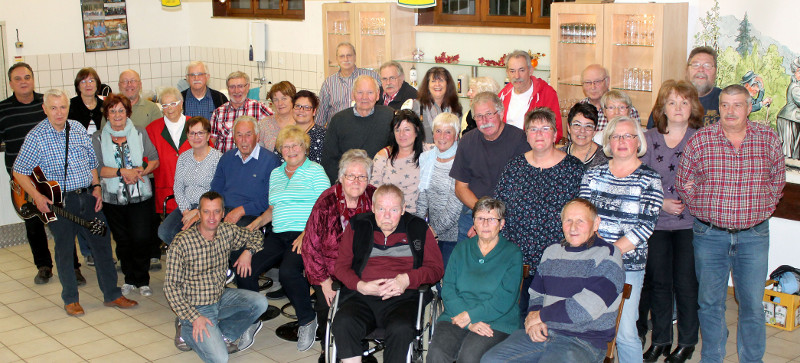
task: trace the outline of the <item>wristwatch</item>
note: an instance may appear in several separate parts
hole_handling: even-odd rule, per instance
[[[121,168],[118,168],[117,172],[116,170],[116,176],[120,177],[121,175]]]

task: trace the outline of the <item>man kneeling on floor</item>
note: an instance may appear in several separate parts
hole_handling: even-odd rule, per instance
[[[249,276],[251,256],[260,250],[263,237],[259,231],[251,231],[223,221],[224,215],[224,202],[221,194],[211,191],[202,195],[199,202],[199,223],[176,236],[167,253],[167,266],[164,284],[165,296],[180,320],[182,339],[206,362],[227,362],[229,353],[244,350],[252,346],[255,336],[263,325],[257,318],[266,310],[268,304],[266,297],[252,291],[224,287],[230,252],[247,247],[234,265],[240,276]]]

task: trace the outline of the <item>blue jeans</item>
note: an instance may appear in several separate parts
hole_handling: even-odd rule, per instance
[[[443,241],[439,240],[438,243],[439,248],[442,255],[443,263],[444,268],[446,269],[447,264],[452,253],[457,244],[457,241]]]
[[[546,363],[583,362],[587,363],[604,361],[605,351],[594,346],[589,342],[576,337],[566,335],[550,330],[546,342],[534,342],[522,328],[513,332],[507,339],[488,350],[481,359],[481,363],[508,362],[531,363]]]
[[[739,362],[761,362],[765,352],[766,336],[764,311],[761,303],[764,295],[764,284],[768,271],[769,231],[768,221],[763,222],[747,230],[733,234],[715,229],[696,221],[693,228],[694,234],[695,266],[699,287],[699,318],[702,335],[702,362],[721,362],[725,356],[725,346],[728,334],[725,319],[728,275],[732,274],[735,294],[739,307],[737,346]]]
[[[181,335],[186,343],[193,349],[204,362],[227,362],[228,356],[226,344],[223,337],[233,341],[239,338],[244,332],[266,309],[268,305],[266,297],[256,292],[232,288],[225,288],[218,302],[211,305],[195,306],[199,313],[210,320],[213,325],[206,327],[210,336],[202,335],[202,341],[195,341],[192,334],[193,324],[187,320],[181,320]]]
[[[79,302],[74,260],[76,244],[75,239],[77,235],[81,235],[89,244],[93,253],[98,284],[103,294],[104,303],[115,300],[121,296],[121,292],[117,284],[117,272],[112,259],[110,233],[101,236],[92,234],[85,228],[65,218],[59,217],[59,219],[48,224],[54,238],[55,261],[59,279],[62,286],[61,295],[64,305]],[[78,194],[71,192],[64,192],[64,210],[90,221],[96,218],[106,224],[106,219],[103,213],[94,211],[96,200],[91,194],[84,193]]]
[[[91,256],[92,256],[91,249],[87,240],[79,234],[77,237],[78,243],[79,248],[81,253],[84,258]]]
[[[462,206],[462,211],[458,221],[458,243],[468,238],[468,234],[469,230],[473,227],[474,223],[472,210],[466,207],[467,206]]]
[[[642,344],[638,334],[638,330],[636,324],[638,317],[638,309],[645,272],[645,270],[638,271],[625,271],[625,283],[632,285],[630,298],[625,301],[619,324],[616,341],[618,359],[620,363],[643,362]]]
[[[183,215],[179,208],[176,208],[163,220],[158,228],[158,238],[162,241],[169,246],[174,238],[181,230],[183,226],[183,222],[182,221]],[[196,205],[192,205],[191,208],[192,210],[198,207]]]

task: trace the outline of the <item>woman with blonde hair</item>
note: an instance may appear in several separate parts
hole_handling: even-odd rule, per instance
[[[486,92],[491,92],[497,94],[501,89],[498,83],[493,78],[483,76],[485,77],[479,77],[471,78],[469,82],[469,87],[467,95],[471,101],[477,93]],[[472,112],[470,109],[462,118],[461,124],[462,136],[473,129],[478,128],[475,120],[472,116]]]

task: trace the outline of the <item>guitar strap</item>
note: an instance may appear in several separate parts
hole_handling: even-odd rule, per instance
[[[65,157],[64,178],[64,186],[66,186],[67,180],[68,155],[69,136],[70,132],[70,127],[69,120],[67,120],[65,128]]]

